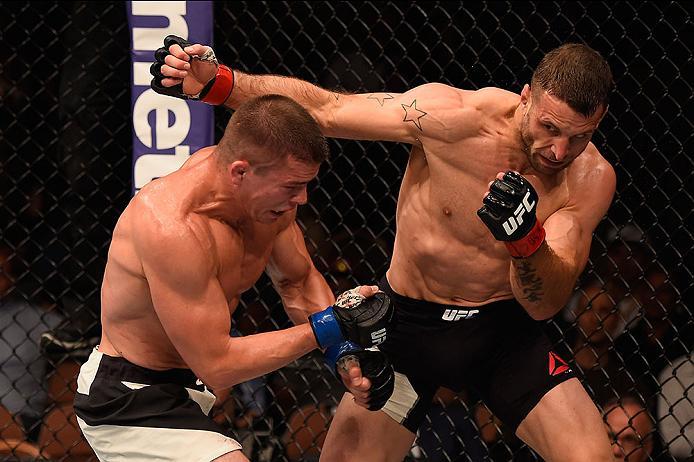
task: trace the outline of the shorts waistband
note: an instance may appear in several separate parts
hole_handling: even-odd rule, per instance
[[[385,274],[378,283],[379,288],[385,292],[395,303],[399,311],[404,310],[410,314],[423,319],[450,321],[456,321],[488,316],[495,313],[501,308],[507,308],[512,307],[515,309],[521,306],[516,299],[511,299],[501,300],[474,307],[467,307],[459,305],[454,305],[442,304],[420,299],[414,299],[397,293],[393,290],[388,281]]]
[[[205,385],[198,385],[198,379],[190,369],[182,369],[154,370],[139,366],[130,362],[124,358],[110,356],[103,354],[101,358],[96,376],[98,378],[106,378],[149,385],[168,384],[175,384],[194,389],[203,390]]]

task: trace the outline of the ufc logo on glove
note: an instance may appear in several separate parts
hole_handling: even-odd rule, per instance
[[[537,251],[545,240],[545,231],[536,216],[536,207],[538,200],[538,195],[530,182],[517,172],[509,171],[504,174],[502,179],[495,179],[490,186],[489,192],[483,199],[483,205],[476,213],[491,232],[496,240],[504,242],[512,257],[517,258],[527,258]]]
[[[523,222],[523,216],[526,212],[531,213],[538,201],[529,202],[530,195],[530,191],[527,191],[521,203],[514,212],[514,216],[508,217],[510,218],[503,223],[503,228],[507,235],[510,236],[514,233]]]

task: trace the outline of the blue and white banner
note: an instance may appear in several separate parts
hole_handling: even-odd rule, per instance
[[[163,46],[163,39],[168,35],[177,35],[194,43],[213,44],[213,1],[128,1],[127,5],[131,39],[132,82],[133,162],[133,187],[135,193],[151,180],[165,175],[179,168],[192,153],[203,147],[212,145],[214,141],[214,119],[213,108],[199,102],[191,102],[155,93],[150,87],[151,76],[148,70],[154,61],[154,51]]]

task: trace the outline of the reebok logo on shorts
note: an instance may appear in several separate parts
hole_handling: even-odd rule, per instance
[[[474,309],[470,310],[464,309],[446,309],[442,316],[442,319],[448,321],[456,321],[460,319],[465,319],[470,318],[479,313],[479,310]]]
[[[562,359],[555,353],[550,351],[549,354],[549,374],[553,376],[557,376],[558,375],[566,372],[570,372],[571,370],[567,363]]]

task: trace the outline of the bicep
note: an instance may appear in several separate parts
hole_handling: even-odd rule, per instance
[[[275,285],[279,289],[287,285],[300,285],[307,278],[314,267],[305,244],[303,234],[297,224],[294,221],[290,226],[281,232],[276,238],[266,270]]]
[[[614,192],[614,176],[605,175],[602,184],[584,188],[586,192],[583,197],[575,198],[573,205],[560,209],[548,217],[543,226],[545,230],[547,243],[558,256],[573,266],[577,277],[585,266],[589,255],[593,232],[609,208]]]
[[[281,233],[274,245],[270,260],[267,266],[267,272],[281,297],[287,313],[295,324],[306,322],[307,315],[323,308],[334,302],[332,291],[323,277],[314,266],[305,245],[303,235],[297,224],[293,223],[290,227]]]

